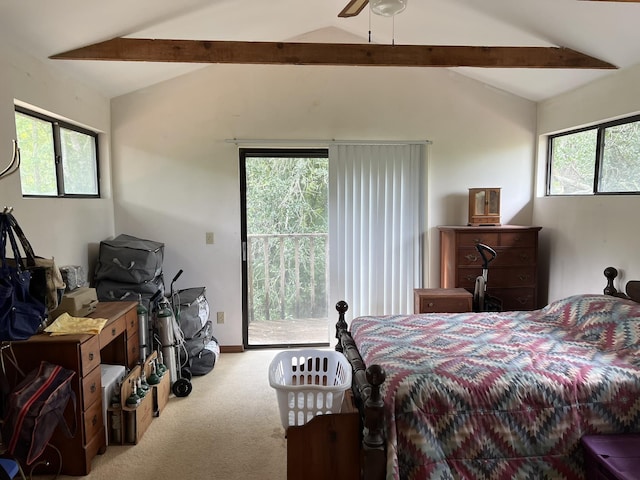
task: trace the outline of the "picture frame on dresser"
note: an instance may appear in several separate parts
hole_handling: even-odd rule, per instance
[[[441,271],[440,272],[440,286],[445,289],[463,288],[470,292],[474,292],[475,280],[482,272],[482,259],[476,248],[477,243],[483,243],[493,248],[497,254],[490,266],[487,285],[487,293],[501,300],[504,310],[533,310],[540,307],[538,295],[538,237],[541,226],[501,225],[499,226],[439,226]]]

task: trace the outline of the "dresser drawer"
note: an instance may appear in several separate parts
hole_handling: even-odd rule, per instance
[[[522,286],[532,287],[536,286],[536,266],[523,266],[521,267],[503,268],[489,269],[488,278],[488,285],[496,287],[524,287]]]
[[[493,288],[489,285],[488,290],[489,294],[497,298],[502,301],[502,309],[506,311],[523,310],[532,310],[536,308],[536,288]]]
[[[490,266],[488,271],[487,280],[487,285],[494,287],[534,287],[536,284],[536,266],[526,266],[495,268]],[[478,276],[482,274],[482,268],[460,268],[458,271],[458,285],[468,290],[473,291],[475,287],[475,281]]]
[[[489,268],[504,266],[536,265],[536,252],[535,248],[516,247],[512,248],[496,248],[496,256],[494,260],[489,263]],[[467,247],[460,247],[457,253],[457,266],[462,267],[477,266],[482,268],[484,262],[481,255],[475,248]]]
[[[81,409],[85,410],[94,403],[101,397],[101,370],[99,366],[89,373],[86,377],[82,378],[82,398],[78,400],[81,404]]]
[[[457,237],[458,245],[463,246],[468,246],[472,247],[477,252],[475,249],[475,244],[482,243],[493,247],[499,245],[499,234],[495,232],[480,232],[467,232],[459,233]]]
[[[88,340],[79,344],[80,352],[80,370],[83,377],[87,376],[90,372],[100,364],[100,348],[99,337],[94,335]]]
[[[139,326],[137,313],[137,309],[133,309],[126,313],[125,320],[125,324],[127,332],[127,336],[130,337],[137,334],[139,330]]]
[[[104,435],[104,431],[102,407],[102,402],[94,402],[89,408],[82,413],[85,444],[89,444],[94,437],[99,434]]]
[[[124,333],[126,328],[125,317],[120,317],[120,318],[106,325],[102,330],[99,335],[101,349],[102,348],[107,345],[120,335]]]
[[[472,311],[472,295],[466,290],[462,288],[454,289],[414,289],[414,313],[425,313],[446,312],[451,313],[468,312]]]
[[[502,232],[500,235],[500,239],[499,246],[514,247],[535,247],[537,240],[537,234],[530,232]]]
[[[500,248],[494,261],[490,264],[489,269],[493,266],[535,266],[537,262],[537,253],[535,248],[519,247],[515,247],[513,248]]]

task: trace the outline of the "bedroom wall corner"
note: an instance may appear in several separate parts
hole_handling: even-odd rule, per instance
[[[26,198],[22,198],[19,172],[0,181],[0,205],[13,206],[15,215],[38,256],[55,257],[57,265],[82,265],[90,274],[90,265],[96,254],[99,241],[112,235],[114,223],[109,161],[110,149],[110,101],[87,86],[79,83],[70,76],[53,67],[36,60],[15,46],[3,45],[0,49],[0,161],[4,166],[10,158],[12,141],[15,137],[14,102],[20,102],[35,109],[47,112],[101,132],[100,148],[101,158],[101,187],[105,195],[100,199]]]

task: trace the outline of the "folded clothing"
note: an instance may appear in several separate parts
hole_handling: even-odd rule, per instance
[[[55,321],[46,327],[44,331],[51,334],[53,336],[57,335],[78,334],[99,334],[103,327],[107,323],[108,319],[97,318],[75,317],[72,316],[68,313],[63,313],[57,317]]]

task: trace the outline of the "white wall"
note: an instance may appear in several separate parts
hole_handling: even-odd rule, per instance
[[[95,255],[100,240],[113,236],[114,226],[109,159],[110,155],[110,101],[59,71],[19,53],[19,51],[5,45],[0,47],[0,167],[4,168],[11,160],[12,140],[16,138],[14,115],[14,101],[20,101],[97,130],[103,133],[99,147],[102,161],[101,178],[102,199],[24,199],[21,194],[19,172],[0,180],[0,207],[14,206],[14,214],[25,232],[37,255],[47,257],[54,256],[58,265],[81,265],[89,273],[91,260]]]
[[[212,312],[225,311],[225,325],[215,325],[215,335],[223,346],[242,344],[241,315],[240,203],[237,146],[224,141],[233,138],[288,139],[404,140],[428,139],[434,142],[429,148],[428,223],[427,235],[431,236],[429,286],[439,286],[439,245],[435,226],[442,224],[467,224],[467,188],[481,186],[503,187],[503,223],[531,223],[535,150],[536,104],[508,94],[442,69],[216,65],[112,101],[113,173],[116,233],[126,233],[165,242],[165,278],[168,288],[171,277],[180,269],[185,270],[176,288],[205,285]],[[215,245],[205,245],[205,231],[214,231]]]
[[[602,271],[608,266],[614,266],[621,272],[615,286],[622,291],[627,280],[640,278],[640,256],[637,249],[637,240],[640,234],[640,226],[637,221],[640,202],[640,195],[581,197],[544,197],[544,174],[546,162],[546,135],[556,132],[634,114],[640,112],[640,65],[592,83],[584,87],[541,103],[538,107],[538,131],[540,135],[537,171],[537,185],[533,218],[534,223],[545,226],[541,232],[543,257],[548,262],[542,270],[541,279],[548,282],[548,296],[550,301],[577,293],[601,293],[606,283]]]

